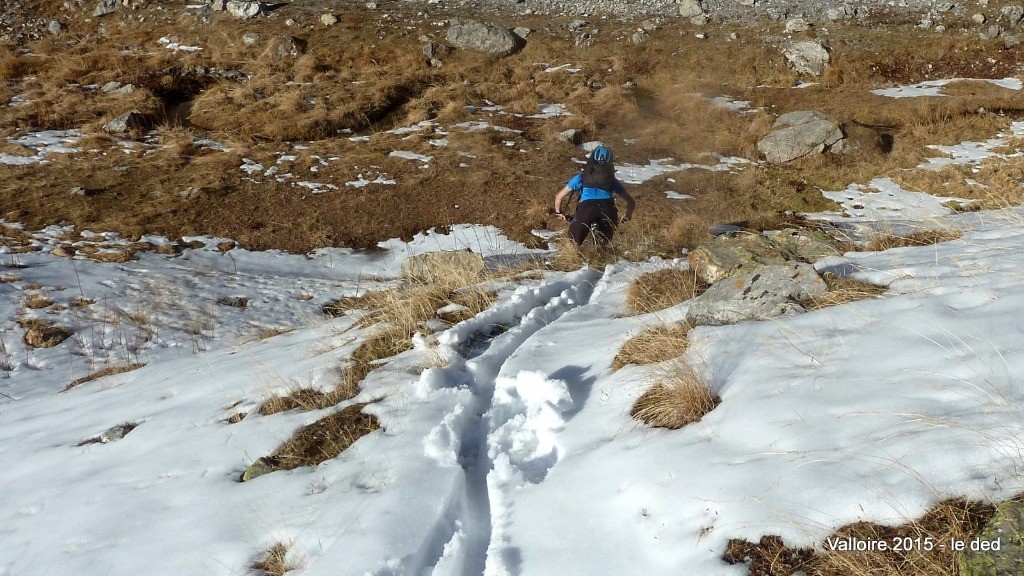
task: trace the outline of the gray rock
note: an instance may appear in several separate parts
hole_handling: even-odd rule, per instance
[[[65,30],[64,26],[58,21],[54,20],[49,22],[47,29],[51,35],[57,36],[62,34]]]
[[[228,0],[225,6],[226,10],[233,16],[240,19],[249,19],[258,15],[261,11],[261,6],[259,2],[248,0]]]
[[[713,284],[727,278],[744,274],[759,266],[768,265],[785,264],[786,260],[778,250],[763,236],[753,234],[723,235],[703,243],[688,254],[690,267],[701,281],[707,284]]]
[[[216,11],[226,11],[226,6],[227,0],[210,0],[209,6],[211,10]]]
[[[370,10],[375,10],[379,7],[378,6],[377,2],[367,2],[365,5],[366,8]]]
[[[975,23],[980,25],[985,23],[987,20],[986,16],[982,13],[979,12],[972,15],[971,20]]]
[[[979,34],[979,37],[984,40],[990,40],[998,38],[1002,33],[1002,28],[997,25],[990,25],[986,30]]]
[[[700,14],[690,18],[690,24],[697,26],[702,26],[707,24],[711,20],[707,14]]]
[[[761,320],[802,312],[806,310],[800,302],[827,292],[827,286],[810,264],[762,266],[742,276],[721,281],[713,285],[701,295],[693,299],[687,313],[687,320],[694,325],[725,325],[750,320]]]
[[[259,41],[260,35],[254,32],[248,32],[243,35],[242,40],[245,45],[250,45],[254,44]]]
[[[569,30],[574,32],[578,31],[587,25],[587,22],[583,20],[573,20],[567,26]]]
[[[456,48],[476,51],[498,57],[502,57],[510,55],[522,48],[525,43],[523,39],[517,36],[509,29],[464,19],[460,24],[450,27],[447,33],[447,42]]]
[[[258,477],[272,472],[276,470],[274,459],[267,457],[261,457],[256,459],[243,473],[240,479],[241,482],[247,482],[253,480]]]
[[[771,132],[758,142],[757,146],[769,162],[780,164],[794,160],[811,154],[824,152],[845,137],[837,122],[819,111],[795,111],[780,116],[776,121]]]
[[[320,18],[321,23],[327,26],[332,26],[338,22],[338,18],[334,15],[330,13],[325,13]]]
[[[513,28],[512,32],[521,39],[526,40],[529,35],[534,31],[527,27],[520,26]]]
[[[92,17],[101,17],[116,12],[118,9],[118,0],[99,0],[95,8],[92,13]]]
[[[112,81],[107,83],[102,86],[101,91],[105,93],[110,93],[119,89],[124,85],[120,82],[116,81]]]
[[[837,243],[824,232],[793,228],[767,231],[761,233],[786,260],[794,260],[811,263],[826,257],[840,255],[842,252]]]
[[[1004,34],[1003,36],[1004,48],[1008,49],[1012,48],[1021,44],[1021,37],[1017,35]]]
[[[137,424],[133,423],[126,423],[121,425],[113,426],[98,436],[98,441],[101,443],[106,443],[122,439],[126,435],[137,427]]]
[[[400,275],[403,280],[414,283],[429,284],[441,278],[453,270],[458,270],[482,275],[484,268],[484,262],[481,254],[465,251],[428,252],[412,256],[402,261],[400,268]]]
[[[704,10],[701,0],[681,0],[679,3],[679,15],[682,17],[691,18],[703,14]]]
[[[843,6],[837,7],[828,8],[825,13],[826,17],[831,21],[837,21],[854,15],[854,11],[848,6]]]
[[[798,17],[787,20],[785,26],[785,33],[794,33],[808,31],[812,25],[803,18]]]
[[[294,58],[299,57],[307,52],[308,44],[306,40],[294,36],[282,35],[277,35],[270,39],[268,48],[272,56],[275,60],[282,60],[289,57]]]
[[[558,138],[559,141],[566,142],[575,145],[579,143],[582,137],[582,131],[577,129],[570,129],[559,133]]]
[[[1015,26],[1021,23],[1024,18],[1024,8],[1020,5],[1009,5],[1003,7],[1000,11],[1001,18],[1010,26]]]
[[[114,134],[124,134],[134,130],[142,128],[145,122],[145,117],[137,111],[131,111],[120,116],[106,123],[102,129],[106,132]]]
[[[995,514],[978,536],[980,542],[999,543],[998,550],[980,551],[967,550],[960,558],[959,573],[963,576],[1006,576],[1024,574],[1024,540],[1020,537],[1024,532],[1024,503],[1017,499],[997,504]]]
[[[650,37],[645,31],[641,29],[642,30],[636,30],[631,37],[631,41],[634,45],[638,45],[644,43]]]
[[[791,42],[783,51],[789,66],[799,73],[819,76],[823,74],[826,67],[830,61],[830,57],[826,48],[814,41]]]
[[[422,45],[422,53],[428,58],[433,58],[437,55],[438,51],[438,45],[433,42],[428,42]]]

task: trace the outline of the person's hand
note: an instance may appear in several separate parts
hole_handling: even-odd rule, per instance
[[[565,214],[560,212],[556,212],[555,214],[557,218],[558,218],[564,222],[568,222],[568,218]]]

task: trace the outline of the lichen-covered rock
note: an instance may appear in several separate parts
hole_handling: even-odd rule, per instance
[[[785,260],[776,248],[764,237],[752,234],[742,234],[737,236],[721,236],[700,245],[689,254],[688,258],[691,268],[699,279],[706,284],[713,284],[723,279],[745,273],[760,265],[784,264]]]
[[[471,20],[464,20],[458,24],[450,27],[447,33],[447,43],[456,48],[476,51],[499,57],[508,56],[519,50],[525,44],[524,40],[508,29]]]
[[[990,549],[998,542],[998,549],[980,550],[966,550],[960,559],[960,576],[1013,576],[1024,574],[1024,503],[1017,499],[997,504],[995,514],[977,537],[978,543],[987,542]]]
[[[243,473],[240,479],[241,482],[248,482],[258,477],[272,472],[276,470],[276,463],[272,457],[259,457]]]
[[[815,76],[821,76],[830,62],[830,56],[826,48],[814,41],[792,42],[784,48],[783,52],[789,66],[799,73]]]
[[[840,255],[842,251],[836,241],[823,232],[793,228],[767,231],[762,234],[775,248],[779,250],[783,258],[790,260],[796,260],[811,263],[826,257]]]
[[[758,142],[757,146],[769,162],[779,164],[791,161],[812,154],[824,152],[843,139],[844,135],[837,122],[829,116],[817,111],[795,111],[781,115],[773,125],[772,131]]]
[[[694,325],[724,325],[750,320],[762,320],[806,311],[801,302],[827,292],[827,286],[811,265],[805,264],[784,266],[762,266],[745,275],[720,281],[692,301],[687,313],[687,321]]]

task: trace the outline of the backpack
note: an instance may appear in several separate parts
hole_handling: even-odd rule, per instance
[[[599,163],[592,159],[589,159],[583,168],[582,177],[582,183],[584,188],[596,188],[604,190],[610,193],[614,192],[615,170],[611,162]]]

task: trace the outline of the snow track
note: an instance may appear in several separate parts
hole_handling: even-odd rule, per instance
[[[425,439],[425,452],[441,463],[461,465],[465,474],[463,516],[448,523],[452,531],[435,563],[426,566],[418,573],[436,576],[469,576],[514,574],[514,558],[509,558],[504,529],[510,504],[510,491],[527,482],[541,482],[549,469],[557,463],[558,453],[555,436],[563,421],[561,412],[573,404],[565,383],[538,372],[521,371],[508,376],[510,361],[526,342],[573,309],[587,304],[601,276],[588,268],[535,288],[518,290],[508,301],[456,326],[439,336],[439,343],[451,361],[448,367],[426,372],[421,381],[428,389],[440,385],[471,391]]]

